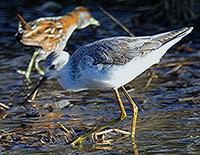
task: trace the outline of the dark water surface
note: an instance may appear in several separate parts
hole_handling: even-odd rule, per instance
[[[0,13],[0,102],[10,106],[10,109],[6,111],[0,110],[0,154],[25,154],[36,154],[40,155],[47,154],[133,154],[133,147],[130,141],[130,137],[122,135],[118,133],[111,133],[105,136],[113,140],[111,144],[105,145],[92,143],[90,138],[83,143],[84,144],[73,149],[67,142],[67,137],[57,123],[63,124],[69,130],[73,129],[76,134],[80,134],[92,128],[97,124],[101,124],[113,118],[118,117],[119,111],[112,91],[88,91],[73,93],[65,91],[58,85],[57,81],[53,80],[47,81],[40,91],[35,103],[28,104],[24,107],[19,104],[34,85],[39,77],[36,73],[32,73],[32,84],[28,84],[21,74],[16,73],[17,69],[26,67],[29,60],[34,49],[32,48],[23,46],[15,40],[14,35],[17,29],[17,24],[15,16],[16,8],[28,21],[43,16],[50,16],[61,15],[74,8],[74,5],[70,6],[65,6],[59,3],[39,3],[13,2],[9,1],[6,3],[1,2]],[[164,57],[159,65],[153,67],[139,77],[133,82],[126,86],[132,96],[138,104],[139,108],[139,114],[136,135],[136,148],[134,151],[140,154],[200,154],[200,61],[200,32],[194,31],[191,35],[187,37],[179,44],[173,47]],[[76,31],[70,40],[68,50],[72,51],[83,45],[101,38],[123,35],[127,35],[121,28],[106,17],[102,13],[96,6],[91,7],[92,13],[101,22],[101,28],[89,27],[83,30]],[[152,25],[147,26],[143,25],[136,26],[131,19],[135,14],[134,10],[117,7],[119,8],[105,8],[125,24],[137,35],[147,35],[170,30],[170,28]],[[125,99],[125,107],[128,115],[127,119],[110,127],[130,131],[132,111],[130,106]],[[150,84],[146,89],[145,87],[148,82],[153,71],[154,77]]]

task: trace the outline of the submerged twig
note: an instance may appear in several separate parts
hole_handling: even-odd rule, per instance
[[[195,65],[195,62],[191,60],[180,60],[182,61],[169,62],[163,63],[156,66],[156,68],[171,67],[180,66],[178,65],[184,66],[191,65]],[[197,63],[199,63],[198,61]]]
[[[58,124],[62,130],[63,129],[66,133],[70,133],[70,132],[63,124],[59,123]]]
[[[47,132],[49,139],[53,140],[51,141],[56,141],[57,139],[51,131],[51,130],[48,129]]]
[[[66,128],[63,124],[59,123],[58,124],[59,126],[63,131],[64,129],[65,135],[67,138],[67,142],[71,142],[73,139],[77,138],[77,136],[74,131],[74,130],[71,131]]]
[[[170,71],[166,72],[163,76],[166,76],[179,70],[182,66],[181,63],[180,65],[173,67]]]
[[[195,102],[200,102],[200,96],[196,97],[192,97],[180,98],[177,100],[180,102],[186,102],[190,101]]]
[[[98,144],[112,144],[110,143],[115,140],[112,139],[105,139],[105,135],[111,133],[111,132],[115,132],[123,135],[131,135],[131,134],[130,132],[119,129],[108,129],[103,131],[97,132],[92,134],[92,138],[93,142],[97,143]]]
[[[118,129],[110,129],[102,131],[95,133],[98,137],[98,135],[107,134],[111,132],[114,132],[126,135],[130,135],[130,132]]]
[[[34,101],[38,93],[39,89],[37,89],[32,96],[31,101]]]
[[[10,108],[10,107],[2,103],[0,103],[0,109],[5,110],[11,109]]]
[[[151,82],[152,82],[154,77],[156,77],[155,74],[156,76],[156,71],[152,71],[150,74],[149,79],[146,84],[144,88],[142,89],[144,90],[150,86]]]

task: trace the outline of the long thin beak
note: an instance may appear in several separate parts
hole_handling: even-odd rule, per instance
[[[21,104],[25,104],[28,100],[39,88],[45,81],[47,78],[46,76],[43,76],[41,80],[40,80],[32,91],[25,99]]]
[[[97,19],[91,18],[89,22],[92,26],[93,25],[100,26],[100,25],[99,21],[95,20]]]

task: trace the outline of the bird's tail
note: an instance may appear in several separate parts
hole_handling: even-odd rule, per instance
[[[31,28],[31,27],[19,13],[17,13],[17,17],[19,22],[18,26],[18,30],[16,34],[15,35],[15,36],[17,40],[21,40],[21,38],[23,34],[24,30],[32,29]]]
[[[163,45],[171,41],[172,40],[176,39],[177,38],[182,38],[190,33],[191,33],[191,32],[193,29],[193,27],[186,27],[176,30],[164,33],[158,34],[159,35],[154,35],[152,38],[152,40],[160,41],[162,44]]]
[[[186,27],[184,28],[164,33],[152,36],[152,40],[159,41],[161,44],[159,48],[157,49],[156,53],[155,60],[159,60],[156,62],[159,62],[162,57],[170,47],[171,47],[178,42],[184,37],[190,33],[193,29],[193,27]]]
[[[21,16],[18,12],[17,15],[17,17],[19,21],[19,27],[24,30],[24,29],[27,30],[25,29],[30,29],[31,27],[25,20],[22,16],[22,14]]]

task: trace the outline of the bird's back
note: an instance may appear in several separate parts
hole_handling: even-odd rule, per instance
[[[99,40],[85,46],[83,46],[76,50],[72,56],[72,59],[74,59],[74,61],[79,61],[79,59],[81,59],[85,56],[92,57],[90,58],[94,60],[93,64],[110,64],[121,65],[125,64],[129,62],[133,59],[138,57],[142,57],[165,46],[165,45],[170,43],[170,47],[168,44],[167,48],[169,48],[185,36],[191,32],[193,28],[186,28],[188,27],[156,35],[140,37],[116,37]]]
[[[81,81],[81,74],[88,74],[87,80],[92,80],[92,78],[103,78],[98,80],[106,81],[114,87],[118,87],[123,85],[129,82],[139,75],[154,64],[158,63],[167,50],[182,38],[191,32],[193,28],[184,28],[182,29],[156,35],[144,37],[118,37],[103,39],[87,45],[82,47],[75,51],[73,55],[70,58],[71,72],[73,75],[77,75],[76,78]],[[90,70],[90,73],[87,71]]]
[[[39,18],[39,19],[26,23],[31,27],[24,30],[23,31],[21,39],[21,42],[26,45],[37,46],[42,47],[42,49],[46,51],[50,51],[55,50],[58,45],[58,43],[63,42],[70,37],[67,37],[68,33],[71,35],[70,30],[69,32],[70,26],[76,25],[78,21],[78,18],[76,14],[74,14],[70,13],[70,14],[64,16],[54,17],[49,17]],[[63,46],[62,51],[64,48]]]

